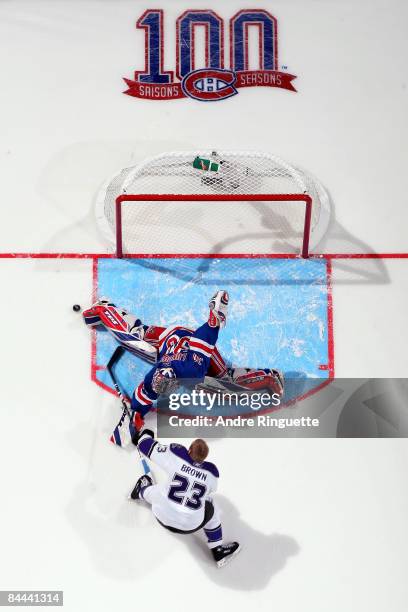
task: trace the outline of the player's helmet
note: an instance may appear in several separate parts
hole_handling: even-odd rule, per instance
[[[157,369],[153,376],[152,383],[152,387],[154,391],[158,394],[169,394],[174,392],[177,388],[179,384],[174,371],[172,367],[165,367]]]

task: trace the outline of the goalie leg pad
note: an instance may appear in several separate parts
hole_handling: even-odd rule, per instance
[[[282,372],[277,370],[265,369],[236,368],[229,371],[233,382],[251,391],[257,391],[264,390],[273,394],[283,395],[284,389],[284,378]]]
[[[209,303],[210,313],[208,322],[211,327],[217,327],[224,328],[226,324],[227,315],[228,311],[228,307],[229,297],[227,292],[223,290],[219,290],[211,299]]]
[[[209,369],[208,367],[207,375],[216,378],[221,378],[227,374],[227,366],[222,356],[215,346],[210,361]]]

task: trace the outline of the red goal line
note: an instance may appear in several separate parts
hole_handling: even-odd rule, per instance
[[[173,253],[171,254],[141,254],[125,255],[125,258],[131,259],[158,258],[249,258],[291,259],[300,258],[300,255],[294,253],[286,254],[250,254],[246,253],[242,254],[210,254],[206,253],[202,254]],[[88,259],[111,258],[117,258],[116,254],[108,253],[56,253],[10,252],[0,253],[0,259]],[[308,259],[408,259],[408,253],[322,253],[320,254],[310,254]]]

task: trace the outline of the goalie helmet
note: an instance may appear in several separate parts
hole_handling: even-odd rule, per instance
[[[179,384],[176,378],[176,375],[172,367],[164,367],[157,369],[153,376],[152,383],[152,388],[158,395],[163,394],[169,394],[174,392],[177,388]]]

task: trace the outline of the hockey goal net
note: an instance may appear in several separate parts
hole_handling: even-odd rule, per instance
[[[136,255],[219,254],[257,254],[262,255],[297,252],[308,258],[309,250],[319,242],[327,228],[330,215],[330,200],[324,187],[308,173],[274,156],[265,153],[229,151],[193,152],[169,152],[146,160],[138,165],[122,169],[102,187],[97,197],[96,210],[98,224],[109,245],[116,251],[118,257]]]

